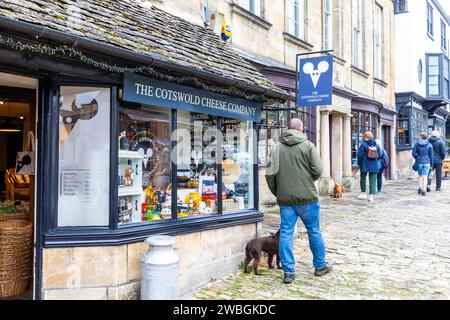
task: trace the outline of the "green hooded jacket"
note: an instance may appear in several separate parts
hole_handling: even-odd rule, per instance
[[[298,130],[290,129],[281,135],[279,142],[272,148],[270,159],[270,167],[267,169],[265,177],[268,185],[271,191],[277,198],[278,205],[289,205],[310,204],[319,201],[318,191],[314,182],[320,178],[323,168],[319,155],[314,144],[307,140],[307,136]]]

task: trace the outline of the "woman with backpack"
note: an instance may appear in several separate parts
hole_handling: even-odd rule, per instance
[[[412,154],[416,161],[413,169],[419,173],[418,183],[419,187],[418,192],[419,195],[425,196],[427,187],[428,177],[431,167],[434,162],[434,152],[433,148],[431,144],[427,139],[427,133],[423,131],[420,135],[420,139],[414,146]]]
[[[383,179],[383,175],[385,168],[386,170],[389,166],[389,159],[388,155],[386,151],[382,146],[381,139],[377,139],[375,140],[378,146],[380,147],[381,153],[380,157],[378,161],[378,166],[379,170],[377,174],[377,192],[380,193],[382,192]]]
[[[376,194],[377,186],[377,176],[379,172],[378,161],[380,158],[381,152],[380,148],[376,142],[372,133],[369,131],[364,134],[363,138],[363,142],[359,148],[358,153],[358,165],[360,168],[361,174],[360,185],[362,194],[357,198],[364,200],[369,199],[370,203],[374,201],[374,195]],[[366,191],[367,187],[367,175],[369,175],[369,197],[368,199]]]

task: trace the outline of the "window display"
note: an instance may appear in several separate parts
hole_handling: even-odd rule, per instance
[[[217,124],[217,118],[206,114],[194,113],[183,111],[177,111],[177,138],[178,144],[177,151],[177,214],[178,218],[184,218],[194,216],[217,213],[218,209],[217,178],[216,170],[217,162],[217,141],[218,137]],[[222,198],[227,197],[222,191]]]
[[[170,110],[141,105],[136,106],[120,108],[120,133],[118,138],[119,152],[118,177],[119,184],[118,196],[119,224],[136,223],[147,221],[157,221],[165,219],[171,219],[171,197],[170,170],[171,166],[170,155]]]
[[[58,210],[58,226],[109,226],[110,156],[110,88],[71,87],[65,86],[60,88],[59,131],[59,187]]]
[[[222,177],[224,194],[225,194],[222,205],[224,214],[230,212],[253,208],[253,166],[254,162],[253,155],[253,142],[256,138],[252,129],[252,123],[238,120],[225,118],[222,124],[223,146],[222,144],[223,152]]]

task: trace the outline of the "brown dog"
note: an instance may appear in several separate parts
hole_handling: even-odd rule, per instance
[[[333,197],[336,198],[340,198],[342,197],[344,192],[345,192],[345,188],[343,184],[335,184],[333,191]]]
[[[249,273],[248,269],[248,265],[253,258],[253,266],[255,275],[261,275],[258,271],[258,267],[262,256],[263,251],[268,254],[268,264],[270,269],[274,268],[273,261],[273,256],[276,255],[277,268],[281,269],[279,257],[279,245],[280,231],[278,230],[276,234],[271,236],[254,239],[249,242],[246,246],[245,250],[246,256],[244,260],[244,272]]]

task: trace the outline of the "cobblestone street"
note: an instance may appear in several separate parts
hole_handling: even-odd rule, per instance
[[[290,285],[282,284],[282,270],[267,269],[267,258],[262,264],[262,276],[242,273],[242,266],[238,272],[223,279],[209,284],[195,295],[200,299],[450,299],[450,181],[445,179],[443,186],[445,191],[440,193],[433,192],[425,197],[419,196],[415,193],[416,181],[400,181],[388,183],[372,205],[357,199],[358,193],[347,193],[339,200],[328,198],[321,201],[322,209],[321,220],[323,234],[327,251],[327,259],[333,263],[334,268],[333,272],[323,277],[313,276],[312,257],[309,249],[306,231],[300,221],[298,238],[295,242],[296,268],[297,274],[295,282]],[[264,235],[277,230],[279,222],[278,206],[265,208]]]

